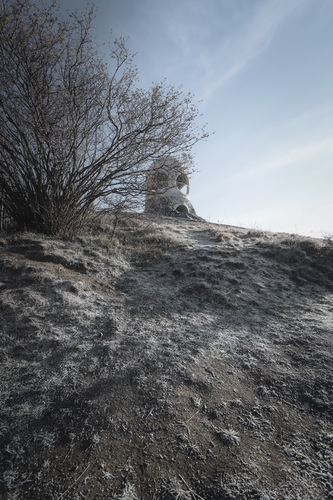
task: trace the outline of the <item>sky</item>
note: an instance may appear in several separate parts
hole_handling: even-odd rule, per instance
[[[209,221],[277,232],[296,233],[316,237],[333,236],[333,0],[96,0],[89,4],[84,0],[59,0],[64,10],[82,9],[93,4],[97,7],[95,23],[97,38],[107,43],[112,29],[112,37],[127,36],[130,50],[137,53],[135,62],[139,69],[140,85],[147,87],[153,82],[165,79],[167,84],[179,86],[192,93],[202,115],[198,120],[198,126],[207,123],[207,130],[214,133],[204,142],[198,143],[194,148],[196,171],[191,178],[191,201],[198,215]]]

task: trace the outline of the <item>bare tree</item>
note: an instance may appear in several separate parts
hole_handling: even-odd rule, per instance
[[[204,129],[198,129],[194,123],[199,113],[191,95],[164,83],[155,83],[148,91],[138,87],[138,74],[124,39],[117,39],[110,48],[110,57],[106,59],[92,38],[93,11],[72,14],[65,19],[60,13],[57,1],[49,7],[38,6],[27,0],[3,0],[0,5],[0,189],[3,193],[3,202],[5,209],[19,227],[51,234],[58,234],[78,229],[95,203],[104,197],[111,195],[123,196],[138,195],[144,188],[144,175],[151,162],[167,155],[189,155],[193,144],[208,136]]]

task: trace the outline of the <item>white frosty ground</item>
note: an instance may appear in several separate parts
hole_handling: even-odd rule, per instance
[[[137,217],[123,222],[111,243],[107,224],[72,242],[26,234],[1,238],[1,333],[2,484],[3,498],[30,499],[43,498],[150,499],[201,498],[205,499],[328,499],[333,489],[332,368],[333,255],[331,242],[178,219]]]

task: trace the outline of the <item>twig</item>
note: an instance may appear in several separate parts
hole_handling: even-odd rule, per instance
[[[200,496],[200,495],[194,492],[189,486],[183,477],[179,474],[178,474],[180,478],[184,483],[192,495],[196,498],[200,500],[204,500],[204,498]]]
[[[32,482],[31,478],[30,480],[29,477],[30,477],[32,473],[30,473],[28,477],[27,478],[27,479],[24,480],[18,484],[13,487],[13,489],[17,489],[21,487],[24,484],[30,482]]]
[[[70,486],[61,494],[57,498],[57,500],[58,500],[64,496],[77,482],[88,469],[90,467],[90,463],[89,462],[87,466],[84,470]]]
[[[200,410],[199,410],[191,416],[185,423],[188,423],[194,416],[198,414]]]
[[[153,407],[149,412],[145,418],[146,419],[152,414],[153,410]]]

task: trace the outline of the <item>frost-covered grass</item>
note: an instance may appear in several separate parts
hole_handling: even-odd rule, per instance
[[[1,237],[0,283],[1,333],[0,357],[1,409],[1,494],[7,499],[74,499],[91,498],[127,500],[220,499],[327,500],[332,493],[333,442],[332,413],[332,293],[325,274],[332,264],[326,242],[177,219],[155,219],[136,216],[123,219],[112,238],[112,226],[104,219],[76,239],[67,241],[26,234]],[[315,258],[326,252],[325,263],[316,267]],[[313,272],[301,275],[300,265]]]

